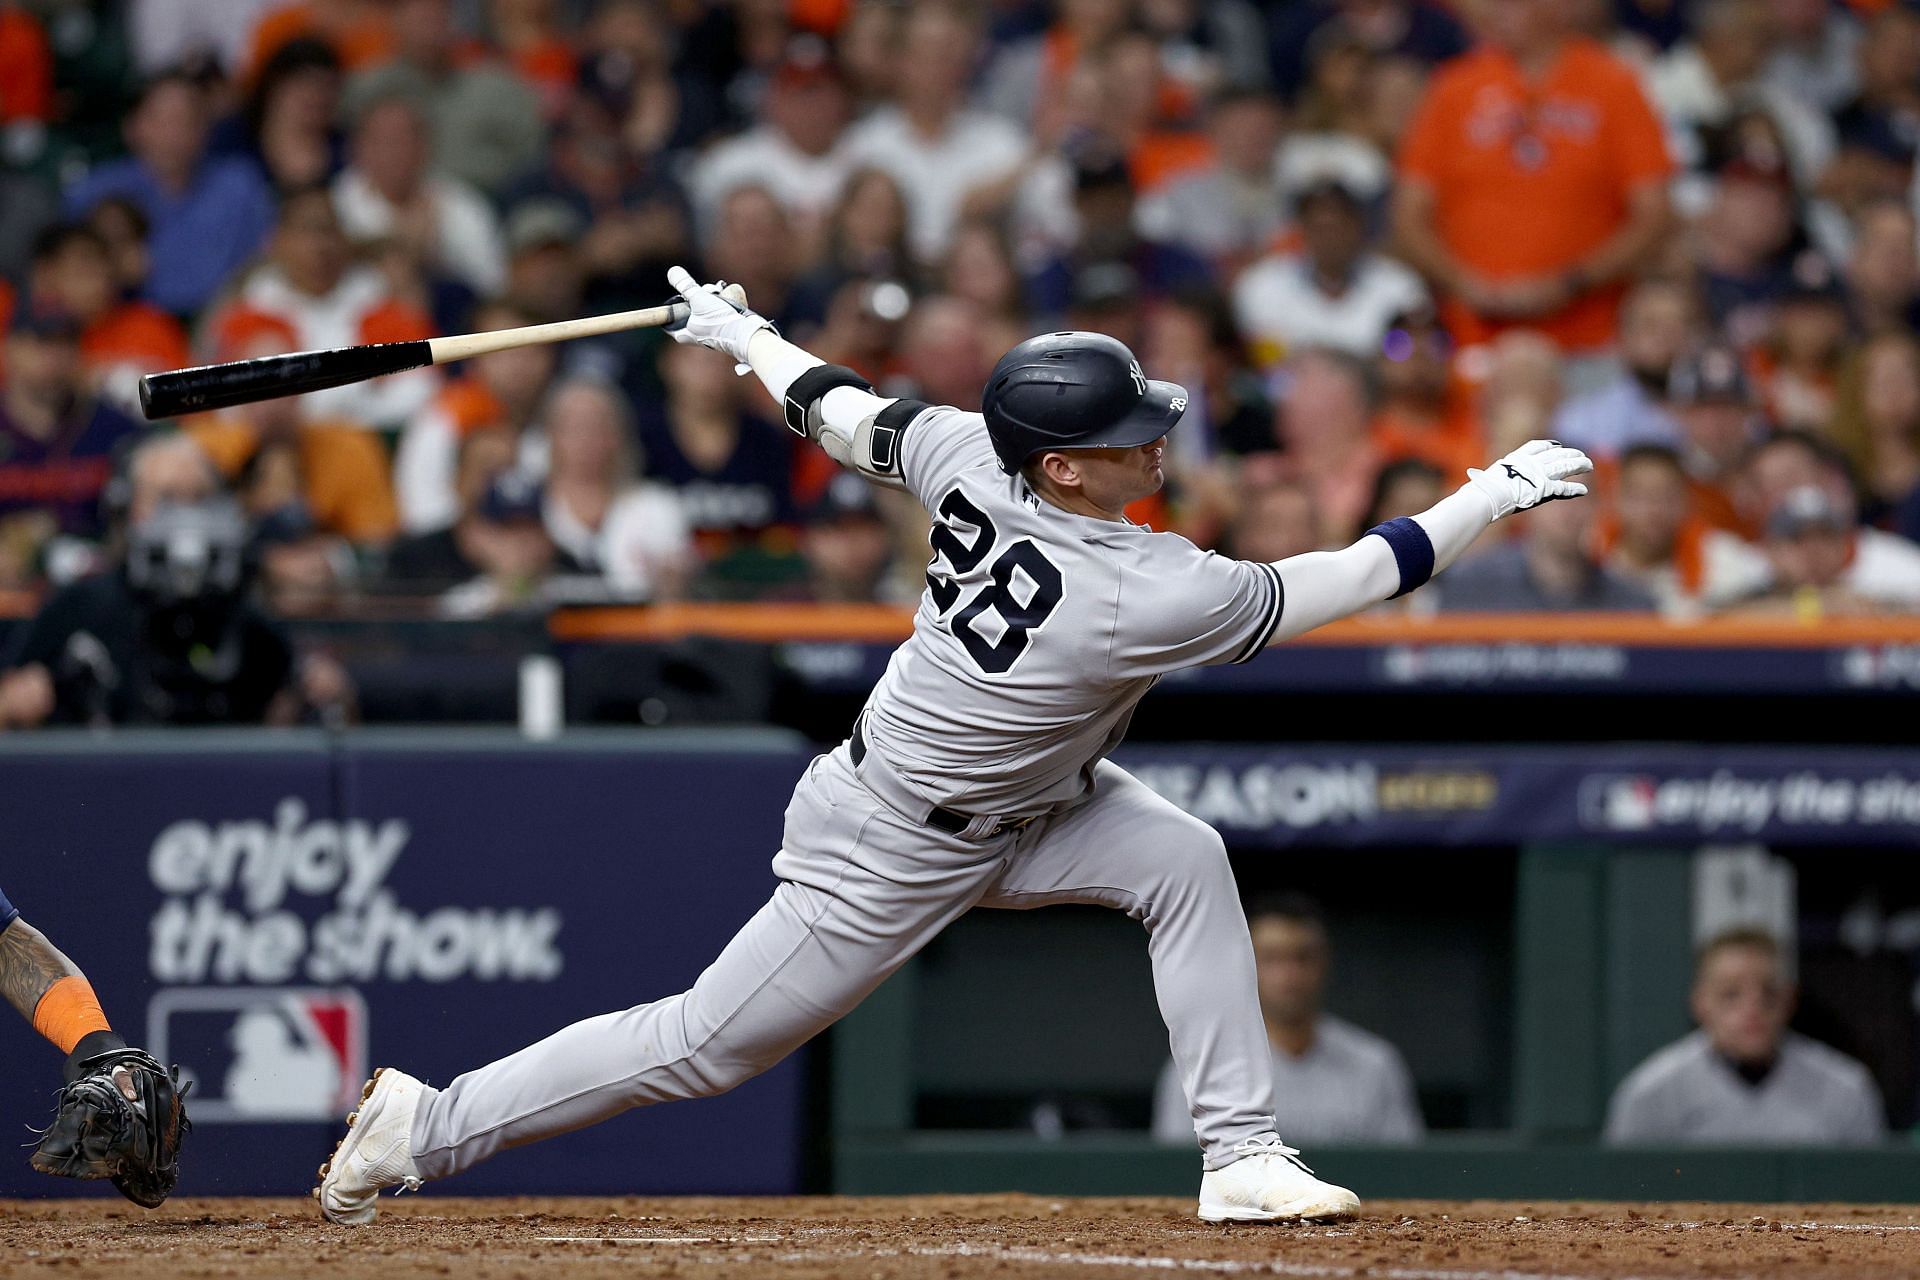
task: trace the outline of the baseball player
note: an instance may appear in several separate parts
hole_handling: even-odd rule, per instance
[[[85,975],[39,931],[28,924],[0,891],[0,994],[68,1057],[53,1123],[40,1132],[30,1164],[42,1172],[83,1179],[110,1178],[127,1198],[145,1207],[158,1207],[175,1187],[180,1140],[191,1127],[184,1110],[185,1088],[178,1084],[178,1068],[169,1070],[113,1032]]]
[[[1220,836],[1107,761],[1140,698],[1167,671],[1249,659],[1267,646],[1420,586],[1499,518],[1549,499],[1583,496],[1587,458],[1547,440],[1528,443],[1419,516],[1386,522],[1349,547],[1265,564],[1228,559],[1126,521],[1122,509],[1161,487],[1163,442],[1189,403],[1182,387],[1148,379],[1123,344],[1095,333],[1050,333],[1016,345],[994,367],[979,413],[876,395],[853,370],[826,364],[783,339],[765,320],[674,267],[668,278],[691,308],[675,339],[721,351],[761,378],[793,427],[874,483],[909,489],[932,512],[932,555],[911,636],[896,652],[845,742],[810,763],[786,812],[774,894],[687,992],[580,1022],[436,1090],[392,1068],[375,1074],[315,1190],[325,1217],[340,1224],[372,1221],[378,1189],[450,1176],[503,1150],[596,1123],[635,1106],[722,1093],[766,1069],[846,1013],[948,924],[971,908],[1094,903],[1123,911],[1146,926],[1156,994],[1204,1157],[1198,1214],[1209,1221],[1337,1220],[1358,1212],[1356,1195],[1316,1177],[1274,1130],[1270,1053],[1258,1002],[1249,933]]]

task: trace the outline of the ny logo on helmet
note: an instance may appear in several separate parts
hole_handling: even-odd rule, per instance
[[[1143,396],[1148,392],[1147,380],[1138,362],[1132,360],[1129,367],[1129,373],[1138,393]]]

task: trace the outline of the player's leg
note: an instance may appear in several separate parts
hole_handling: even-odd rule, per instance
[[[783,883],[687,992],[574,1024],[525,1049],[455,1079],[442,1090],[419,1089],[408,1142],[412,1167],[325,1174],[320,1197],[329,1217],[342,1222],[371,1218],[370,1180],[387,1184],[454,1174],[503,1149],[574,1130],[637,1106],[722,1093],[771,1066],[845,1013],[973,902],[998,869],[1010,841],[971,846],[908,822],[882,806],[855,780],[842,751],[816,761],[788,809],[782,850],[772,864]],[[330,1163],[335,1168],[363,1142],[357,1122]],[[368,1103],[385,1105],[378,1089]]]
[[[1189,1100],[1209,1169],[1231,1162],[1235,1146],[1274,1134],[1271,1055],[1259,1008],[1250,935],[1222,840],[1212,828],[1157,795],[1116,765],[1101,764],[1093,798],[1044,826],[1021,833],[1011,865],[987,892],[980,906],[1021,909],[1064,903],[1089,903],[1115,908],[1146,925],[1156,998],[1169,1032],[1176,1067]]]
[[[981,899],[980,906],[1019,909],[1066,903],[1090,903],[1122,910],[1147,927],[1157,1003],[1168,1027],[1174,1061],[1190,1104],[1204,1156],[1203,1216],[1266,1219],[1343,1216],[1358,1205],[1351,1193],[1311,1178],[1274,1134],[1271,1056],[1259,1005],[1250,935],[1223,843],[1212,828],[1160,797],[1117,766],[1105,761],[1098,767],[1096,794],[1086,803],[1021,835],[1008,868]],[[1246,1207],[1223,1210],[1218,1192],[1227,1180],[1255,1182]]]

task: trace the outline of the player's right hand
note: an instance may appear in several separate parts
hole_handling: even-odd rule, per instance
[[[708,285],[698,283],[683,267],[675,265],[667,273],[668,282],[689,306],[689,316],[683,324],[668,327],[668,332],[675,342],[695,344],[728,354],[740,366],[747,365],[747,344],[755,333],[774,326],[746,306],[744,292],[723,282]]]
[[[1567,478],[1592,471],[1592,463],[1583,452],[1551,440],[1532,440],[1485,469],[1469,469],[1469,482],[1491,501],[1495,521],[1516,511],[1528,509],[1546,501],[1586,496],[1588,487]]]

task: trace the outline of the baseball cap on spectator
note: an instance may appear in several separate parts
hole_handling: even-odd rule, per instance
[[[573,243],[585,232],[586,227],[582,218],[569,204],[556,199],[532,199],[517,205],[508,215],[504,235],[510,253],[517,255],[532,250]]]
[[[804,512],[807,525],[824,525],[848,518],[861,518],[880,521],[881,517],[870,485],[859,476],[844,472],[836,475],[817,499]]]
[[[1754,403],[1753,389],[1738,355],[1731,348],[1715,345],[1683,357],[1674,366],[1669,381],[1668,396],[1673,403],[1681,406],[1714,403],[1748,405]]]
[[[1765,530],[1770,538],[1793,539],[1811,532],[1841,533],[1851,529],[1853,522],[1828,491],[1818,486],[1802,485],[1791,490],[1783,496],[1768,517]]]
[[[1295,136],[1283,148],[1278,164],[1278,183],[1288,203],[1296,205],[1310,189],[1332,183],[1341,187],[1363,205],[1370,204],[1383,194],[1388,184],[1388,173],[1384,162],[1376,151],[1352,137],[1337,134]]]
[[[1132,190],[1134,184],[1124,157],[1109,151],[1096,151],[1077,157],[1074,167],[1074,189],[1077,194],[1110,189]]]
[[[46,340],[77,342],[82,328],[78,320],[67,311],[42,304],[22,306],[16,309],[9,325],[9,332]]]
[[[539,522],[543,520],[543,491],[539,480],[523,471],[510,469],[495,477],[482,496],[476,511],[482,518],[496,523]]]

